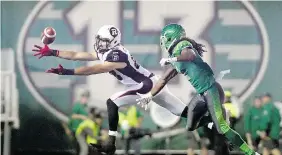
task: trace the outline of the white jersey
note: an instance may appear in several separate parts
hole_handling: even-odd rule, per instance
[[[108,72],[117,78],[120,82],[126,85],[132,85],[141,83],[142,81],[153,76],[153,74],[136,62],[136,61],[132,56],[126,48],[121,45],[119,45],[115,47],[104,53],[98,53],[97,51],[97,56],[99,60],[103,63],[106,61],[111,62],[123,62],[127,64],[126,68],[120,69],[116,69],[112,71]]]

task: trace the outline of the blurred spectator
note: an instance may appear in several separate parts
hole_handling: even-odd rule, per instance
[[[135,106],[131,106],[127,108],[124,108],[125,112],[119,112],[119,123],[121,127],[122,138],[123,137],[127,138],[126,139],[126,144],[125,149],[128,154],[131,144],[135,150],[135,155],[140,155],[141,151],[141,145],[140,140],[139,138],[133,139],[130,138],[131,135],[129,134],[136,134],[132,132],[134,131],[138,131],[138,129],[140,129],[143,119],[143,116],[139,109]]]
[[[90,95],[89,91],[84,91],[81,95],[79,99],[74,105],[72,109],[72,112],[70,116],[68,124],[64,123],[63,122],[63,126],[67,135],[73,140],[74,140],[75,145],[78,151],[80,148],[78,142],[75,136],[75,133],[80,123],[88,119],[87,105],[89,101]]]
[[[267,155],[271,153],[270,152],[274,155],[280,155],[281,153],[279,150],[279,144],[280,128],[279,124],[280,126],[281,117],[278,110],[273,103],[271,95],[268,93],[267,93],[262,96],[263,107],[262,118],[263,118],[261,122],[260,123],[260,129],[262,130],[258,131],[258,133],[260,136],[261,140],[263,140],[263,155]]]
[[[75,103],[73,107],[71,116],[69,124],[71,130],[74,136],[77,128],[81,122],[87,119],[88,119],[87,106],[87,105],[89,101],[90,95],[89,91],[86,91],[82,93],[79,101]]]
[[[95,112],[95,108],[91,108],[89,114],[89,119],[87,119],[80,123],[77,129],[75,134],[80,147],[80,151],[79,155],[87,155],[88,153],[88,144],[96,144],[101,140],[100,137],[100,130],[102,122],[102,118],[100,114]]]
[[[280,115],[282,118],[282,101],[278,102],[280,101],[274,103],[277,108],[279,109]],[[280,126],[282,129],[282,121],[280,121]]]
[[[228,110],[230,116],[229,121],[230,119],[230,126],[233,130],[240,117],[240,111],[237,105],[234,105],[237,103],[233,103],[232,100],[232,93],[230,91],[226,91],[224,92],[225,94],[225,101],[223,105],[226,110]]]
[[[261,97],[255,97],[254,101],[250,108],[248,110],[245,115],[244,122],[245,120],[244,124],[246,133],[247,142],[250,147],[257,149],[260,141],[260,137],[257,132],[258,131],[260,130],[260,125],[259,123],[262,119],[262,113],[263,109],[262,108],[262,104],[260,98]]]

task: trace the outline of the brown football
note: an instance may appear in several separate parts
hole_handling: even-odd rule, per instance
[[[56,36],[56,32],[54,28],[50,27],[46,27],[43,31],[41,35],[41,39],[42,43],[46,45],[50,44],[54,42]]]

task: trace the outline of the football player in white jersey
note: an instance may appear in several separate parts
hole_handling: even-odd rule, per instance
[[[114,94],[106,101],[108,114],[109,128],[109,141],[96,147],[102,152],[110,153],[110,154],[115,152],[115,141],[117,133],[118,121],[118,107],[131,104],[137,104],[136,100],[141,97],[137,93],[144,94],[149,92],[156,83],[158,79],[155,75],[137,63],[126,48],[121,45],[121,33],[115,26],[109,25],[105,25],[99,29],[95,39],[96,39],[94,46],[94,52],[90,53],[86,52],[82,52],[66,51],[51,49],[46,45],[42,47],[35,45],[33,51],[37,52],[33,55],[40,58],[44,56],[54,56],[69,60],[93,61],[99,60],[103,63],[90,66],[86,66],[74,69],[66,69],[61,66],[47,70],[48,73],[53,73],[63,75],[90,75],[108,72],[117,78],[122,83],[129,87],[124,91],[118,92]],[[165,85],[165,88],[154,97],[153,101],[178,116],[187,118],[188,108],[190,112],[188,122],[189,126],[187,126],[188,130],[193,130],[201,125],[199,118],[203,117],[203,120],[210,120],[208,121],[201,121],[203,126],[211,120],[209,119],[204,119],[204,115],[206,111],[204,102],[195,104],[189,104],[189,107],[171,93]],[[189,118],[194,115],[197,116],[197,119]],[[166,76],[171,72],[169,69]],[[192,110],[198,108],[198,110]]]

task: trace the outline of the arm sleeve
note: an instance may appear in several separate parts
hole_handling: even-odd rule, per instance
[[[184,40],[180,42],[174,47],[172,55],[172,57],[176,57],[181,55],[182,50],[186,48],[192,49],[193,48],[192,44],[188,41],[186,40]]]
[[[112,62],[128,62],[128,55],[125,53],[119,50],[114,50],[109,53],[108,54],[105,61]]]
[[[270,137],[273,139],[279,139],[280,130],[280,126],[281,118],[279,111],[277,108],[275,108],[271,111],[273,112],[272,115],[271,123],[270,132]]]

